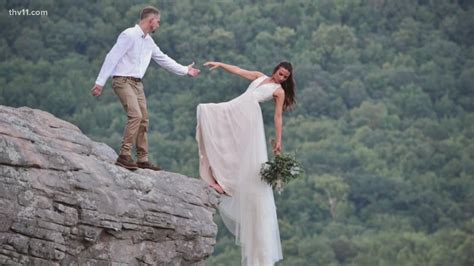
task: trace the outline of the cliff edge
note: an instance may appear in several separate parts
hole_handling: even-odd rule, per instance
[[[213,217],[218,200],[216,193],[212,191],[200,180],[164,171],[139,170],[132,172],[114,165],[117,154],[105,144],[92,141],[71,123],[59,119],[44,111],[27,108],[15,108],[0,106],[0,264],[17,265],[204,265],[204,260],[212,254],[217,230]]]

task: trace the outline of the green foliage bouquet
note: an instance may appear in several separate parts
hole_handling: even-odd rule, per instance
[[[271,160],[263,164],[260,172],[262,180],[269,184],[280,194],[283,189],[283,185],[294,179],[298,178],[303,172],[303,170],[299,162],[291,155],[287,153],[283,153],[277,155]]]

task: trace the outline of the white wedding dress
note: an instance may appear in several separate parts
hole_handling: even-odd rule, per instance
[[[242,259],[242,265],[256,266],[271,265],[282,259],[282,255],[279,231],[273,192],[270,186],[262,181],[259,173],[262,165],[268,158],[262,113],[259,102],[271,100],[273,93],[280,85],[274,83],[260,84],[268,77],[264,75],[253,81],[242,95],[228,102],[220,103],[199,104],[197,108],[197,119],[196,138],[199,147],[200,169],[200,177],[211,185],[213,176],[230,197],[224,195],[218,209],[227,228],[235,235],[237,244],[241,245]]]

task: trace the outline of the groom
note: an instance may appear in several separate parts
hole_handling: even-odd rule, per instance
[[[150,6],[143,9],[140,14],[140,20],[139,24],[125,30],[119,35],[117,41],[107,55],[91,92],[93,96],[97,97],[101,95],[104,86],[109,76],[113,76],[113,81],[112,86],[115,93],[121,101],[128,118],[119,155],[115,164],[131,170],[139,168],[144,168],[159,171],[160,167],[149,162],[148,155],[148,147],[147,134],[149,122],[146,101],[142,80],[151,59],[169,71],[177,75],[188,75],[195,78],[201,70],[193,68],[194,63],[187,66],[183,66],[162,52],[149,34],[154,33],[160,24],[160,13],[158,9]],[[134,144],[136,145],[137,155],[137,162],[135,163],[131,156],[131,151]]]

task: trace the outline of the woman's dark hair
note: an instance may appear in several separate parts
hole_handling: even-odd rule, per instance
[[[281,85],[285,93],[285,98],[283,106],[283,111],[292,110],[293,108],[296,103],[295,94],[295,83],[293,77],[293,68],[290,62],[284,61],[282,61],[275,67],[272,73],[273,74],[277,73],[276,72],[280,67],[284,68],[290,72],[289,76],[288,77]]]

